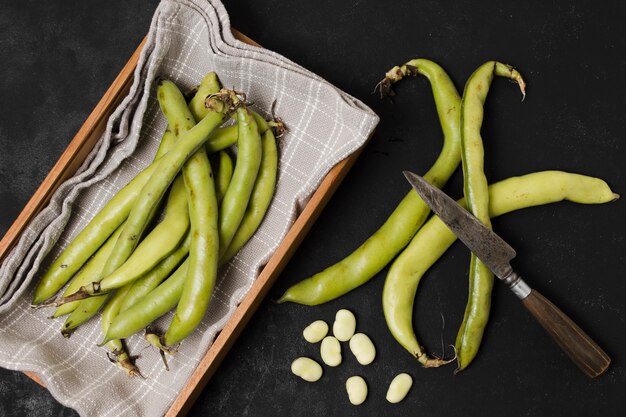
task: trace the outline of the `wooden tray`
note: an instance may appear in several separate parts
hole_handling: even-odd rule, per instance
[[[326,176],[292,226],[279,246],[223,329],[218,335],[174,402],[166,413],[164,417],[184,416],[188,411],[224,358],[313,224],[330,198],[358,157],[359,150],[335,166]],[[0,242],[0,262],[17,241],[23,230],[48,202],[51,196],[62,183],[74,174],[104,132],[108,118],[114,110],[128,93],[133,80],[133,75],[142,49],[145,43],[144,39],[104,95],[39,187]],[[238,39],[249,44],[259,46],[256,42],[233,29],[233,35]],[[41,385],[45,386],[37,374],[29,372],[24,373]]]

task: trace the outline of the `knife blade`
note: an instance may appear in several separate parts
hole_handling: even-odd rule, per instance
[[[611,361],[608,355],[577,325],[557,307],[538,292],[530,287],[512,268],[510,262],[516,255],[515,250],[494,232],[484,225],[475,217],[442,191],[421,177],[409,171],[402,171],[413,188],[430,208],[471,251],[501,280],[511,289],[561,348],[586,375],[592,378],[599,376],[607,370]]]

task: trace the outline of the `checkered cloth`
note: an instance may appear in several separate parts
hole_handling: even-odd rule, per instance
[[[219,0],[165,0],[157,7],[129,94],[109,119],[105,133],[76,175],[61,185],[46,208],[33,220],[0,268],[0,366],[16,370],[33,371],[40,375],[55,398],[85,416],[158,416],[166,412],[218,333],[222,329],[285,234],[320,182],[332,167],[362,146],[379,120],[366,106],[299,66],[274,53],[242,43],[232,36],[227,13]],[[143,349],[147,343],[138,335],[127,340],[130,353],[142,353],[137,363],[146,378],[130,378],[109,363],[104,349],[94,346],[101,337],[99,320],[94,320],[83,326],[66,341],[59,332],[61,322],[48,319],[49,311],[30,309],[33,283],[111,196],[151,161],[166,126],[154,94],[156,76],[170,78],[185,91],[194,87],[208,71],[216,70],[224,86],[234,86],[255,103],[255,109],[265,116],[275,100],[275,113],[281,117],[290,129],[279,143],[279,173],[275,197],[263,223],[252,239],[228,265],[222,268],[209,309],[198,330],[182,343],[178,354],[170,359],[170,370],[167,375],[156,351]],[[164,329],[171,317],[164,317],[159,324]]]

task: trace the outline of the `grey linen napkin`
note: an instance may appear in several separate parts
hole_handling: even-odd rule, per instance
[[[33,220],[0,268],[0,366],[11,369],[37,372],[56,399],[85,416],[155,416],[164,414],[174,400],[218,333],[222,329],[297,216],[328,171],[337,163],[361,147],[379,120],[365,105],[303,68],[274,53],[239,42],[231,34],[228,14],[218,0],[169,0],[161,2],[155,13],[130,93],[112,115],[103,136],[76,175],[64,183],[53,196],[48,206]],[[157,352],[143,349],[146,344],[138,335],[127,340],[130,353],[142,353],[137,363],[146,378],[131,379],[109,363],[104,349],[94,346],[101,337],[99,320],[93,320],[77,330],[70,339],[63,339],[59,331],[62,322],[46,319],[50,312],[29,309],[34,283],[63,249],[114,194],[151,161],[166,125],[154,96],[154,78],[163,76],[173,80],[184,90],[190,90],[208,71],[217,71],[223,84],[245,92],[257,110],[266,115],[275,100],[275,113],[283,119],[290,130],[280,141],[279,172],[276,194],[267,215],[257,233],[231,262],[222,269],[208,312],[198,330],[180,346],[179,353],[171,359],[169,374],[164,370]],[[166,315],[158,324],[164,329],[171,318]]]

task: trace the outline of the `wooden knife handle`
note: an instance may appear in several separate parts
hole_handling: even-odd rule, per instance
[[[595,378],[607,370],[611,361],[610,357],[579,327],[566,315],[536,290],[532,289],[529,295],[522,300],[525,306],[551,336],[561,348],[584,373],[591,378]]]

